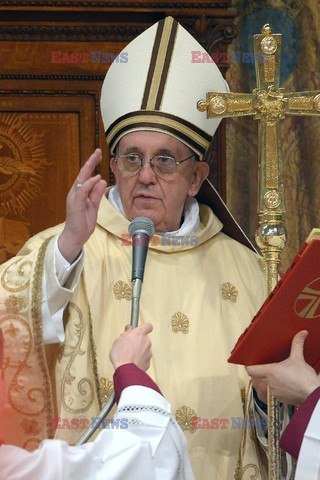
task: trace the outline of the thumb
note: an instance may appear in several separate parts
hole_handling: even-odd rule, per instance
[[[141,324],[139,328],[140,328],[140,329],[143,333],[144,334],[149,334],[153,329],[153,325],[151,323],[147,322],[148,323]]]
[[[290,358],[296,360],[304,360],[304,352],[303,354],[305,340],[308,335],[308,331],[304,330],[302,330],[295,335],[292,341],[291,347]]]

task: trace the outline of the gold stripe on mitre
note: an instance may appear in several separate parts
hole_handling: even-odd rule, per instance
[[[164,20],[159,22],[154,42],[152,54],[143,97],[141,107],[142,110],[159,110],[160,108],[165,86],[173,51],[178,25],[178,23],[171,17],[169,17]]]
[[[122,120],[120,118],[106,133],[106,138],[112,152],[119,140],[127,133],[139,130],[153,130],[170,134],[189,146],[193,150],[200,155],[203,155],[210,145],[210,136],[199,129],[177,117],[163,112],[144,112],[138,111],[124,116]]]

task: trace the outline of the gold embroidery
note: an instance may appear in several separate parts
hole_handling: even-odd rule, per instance
[[[176,333],[180,331],[185,334],[188,333],[189,329],[189,321],[186,315],[180,312],[176,312],[171,318],[172,330],[175,334]]]
[[[24,444],[23,443],[23,448],[31,452],[38,448],[40,443],[41,443],[41,440],[37,438],[28,438]]]
[[[249,473],[250,477],[249,476],[250,480],[257,480],[259,476],[259,468],[254,464],[248,464],[244,466],[241,473],[241,479],[243,479],[245,474],[249,469],[254,469],[252,470],[254,471]]]
[[[113,383],[112,381],[106,378],[102,377],[101,377],[99,381],[100,385],[101,398],[104,404],[105,403],[106,403],[114,390]]]
[[[10,324],[7,331],[8,335],[12,338],[16,338],[17,334],[21,331],[19,328],[15,327],[14,326],[11,322]]]
[[[19,295],[17,296],[13,295],[9,295],[11,296],[7,297],[4,303],[6,308],[7,313],[10,313],[17,314],[27,306],[27,303],[26,298]]]
[[[121,281],[116,282],[113,287],[113,290],[116,300],[120,300],[125,299],[128,301],[132,300],[131,299],[132,293],[131,287],[127,284],[124,282],[120,280]]]
[[[234,304],[237,301],[238,293],[237,289],[231,284],[232,283],[227,282],[222,285],[222,295],[223,299],[227,300],[231,300]]]
[[[72,326],[72,335],[71,339],[77,343],[73,346],[70,341],[63,351],[60,362],[67,359],[67,364],[64,370],[61,385],[61,392],[62,404],[68,412],[75,413],[82,413],[89,409],[94,400],[94,388],[89,378],[84,377],[78,382],[75,393],[74,383],[76,376],[71,373],[71,369],[75,360],[78,355],[83,355],[86,353],[81,348],[82,341],[84,336],[84,323],[82,313],[78,306],[71,302],[69,304],[69,310],[73,309],[76,311],[79,321],[74,323]],[[75,399],[77,404],[78,405],[73,405]]]
[[[250,463],[243,466],[243,462],[245,455],[245,447],[248,434],[252,435],[253,431],[252,429],[244,429],[239,449],[237,465],[236,465],[234,477],[235,480],[244,480],[244,476],[249,469],[253,469],[253,472],[249,472],[249,477],[247,474],[245,478],[250,478],[252,480],[257,480],[261,475],[259,467],[257,465]],[[249,422],[250,426],[254,424],[253,412],[250,408],[251,390],[251,383],[249,383],[248,389],[241,389],[241,399],[243,404],[244,418],[245,422]]]
[[[17,279],[16,272],[16,267],[19,262],[21,262],[21,258],[8,266],[3,272],[1,276],[1,283],[5,290],[12,292],[18,292],[23,290],[28,287],[30,280],[30,275],[31,271],[32,263],[31,261],[25,261],[20,264],[17,271],[19,279]]]
[[[195,427],[193,423],[192,419],[197,416],[196,412],[190,407],[184,405],[177,410],[175,416],[178,423],[183,431],[187,431],[187,430],[191,433],[195,433],[196,431]]]
[[[91,313],[89,299],[86,284],[85,278],[83,275],[83,282],[84,290],[86,298],[86,302],[88,306],[89,328],[89,337],[91,357],[92,358],[93,372],[96,389],[96,392],[99,405],[99,410],[101,410],[103,405],[102,406],[102,401],[100,387],[98,370],[98,366],[95,341],[94,340],[93,325]]]
[[[36,261],[31,296],[31,314],[34,338],[34,350],[37,355],[41,372],[43,377],[43,391],[41,391],[44,401],[44,410],[46,414],[46,418],[47,434],[48,438],[53,438],[54,433],[52,426],[52,419],[54,415],[51,384],[45,353],[43,341],[43,332],[41,308],[42,282],[46,249],[52,237],[45,240],[39,249],[39,253]]]
[[[8,401],[11,407],[16,411],[24,415],[35,415],[40,414],[44,411],[43,398],[44,392],[39,388],[33,387],[32,389],[24,379],[26,370],[30,367],[30,363],[32,351],[32,336],[29,324],[21,317],[15,314],[5,315],[1,318],[0,326],[5,333],[5,350],[11,353],[5,356],[5,361],[6,377],[9,378],[11,369],[15,370],[8,387]],[[19,327],[16,326],[18,323]]]
[[[20,425],[26,433],[28,435],[38,435],[41,431],[41,429],[37,421],[24,418]]]

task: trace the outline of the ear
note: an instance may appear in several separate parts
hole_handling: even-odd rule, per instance
[[[110,167],[117,181],[118,174],[118,170],[117,163],[116,163],[114,155],[111,155],[110,160]]]
[[[193,172],[192,180],[188,193],[189,196],[195,196],[198,192],[199,191],[202,184],[205,179],[209,174],[209,170],[210,172],[209,166],[206,162],[202,161],[197,161],[196,164],[195,168]]]

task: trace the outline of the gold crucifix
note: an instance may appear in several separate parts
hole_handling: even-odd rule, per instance
[[[314,115],[320,115],[320,91],[287,93],[280,86],[281,34],[273,34],[270,25],[265,25],[262,29],[262,34],[254,35],[254,49],[257,86],[251,94],[208,92],[205,100],[199,100],[197,107],[200,111],[207,112],[207,118],[220,117],[224,118],[231,117],[251,116],[259,121],[258,128],[259,191],[258,207],[259,219],[259,226],[256,232],[256,241],[261,251],[266,269],[267,294],[271,293],[278,281],[278,266],[286,240],[286,233],[283,223],[284,203],[283,180],[283,169],[281,153],[279,123],[287,115],[305,116]],[[281,468],[279,442],[280,426],[279,403],[268,393],[268,414],[269,480],[281,480]]]

